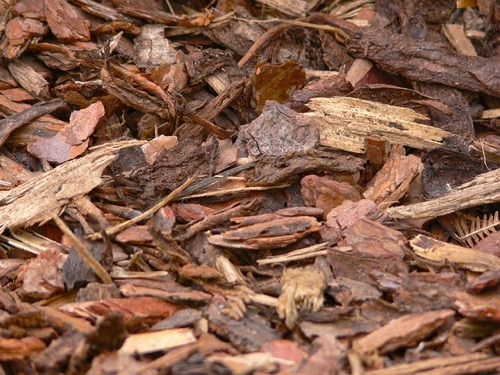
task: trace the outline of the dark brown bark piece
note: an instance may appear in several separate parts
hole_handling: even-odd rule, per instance
[[[454,308],[455,302],[454,293],[464,289],[464,283],[456,273],[445,273],[441,274],[429,273],[411,273],[402,277],[400,286],[397,288],[393,297],[394,301],[394,305],[409,312],[423,312],[437,309]]]
[[[432,96],[426,95],[421,92],[415,90],[393,85],[383,84],[365,84],[353,91],[347,96],[361,99],[375,101],[381,103],[411,108],[422,114],[426,114],[426,108],[434,108],[438,111],[447,115],[452,115],[452,109],[444,103],[433,98]]]
[[[184,137],[179,140],[177,145],[161,154],[157,159],[153,165],[136,170],[130,169],[133,173],[130,179],[144,189],[141,198],[148,199],[155,196],[159,191],[172,190],[181,185],[183,181],[190,177],[204,175],[208,175],[210,158],[213,153],[216,146],[213,142],[202,144],[202,139],[193,139],[189,137]]]
[[[72,247],[69,253],[69,255],[63,267],[64,283],[68,290],[85,285],[90,282],[99,281],[98,277],[86,262],[81,258],[76,250]],[[112,261],[112,257],[111,248],[108,248],[103,242],[92,245],[90,251],[95,260],[99,262],[107,271],[111,271]]]
[[[370,277],[370,272],[373,270],[379,270],[382,272],[396,275],[407,272],[408,266],[398,258],[391,255],[379,255],[375,256],[370,254],[353,253],[349,253],[333,250],[329,250],[327,257],[327,261],[332,269],[333,275],[337,277],[340,276],[370,284],[372,281]]]
[[[222,310],[227,306],[227,302],[219,297],[214,299],[207,310],[207,314],[209,329],[218,335],[230,341],[235,348],[243,352],[251,353],[259,350],[263,344],[281,338],[270,326],[268,321],[262,317],[253,309],[248,309],[243,319],[238,321],[225,315]]]
[[[61,99],[54,99],[50,101],[37,103],[22,111],[12,115],[4,119],[0,120],[0,147],[12,132],[27,123],[41,116],[45,115],[65,106],[65,102]]]
[[[150,328],[151,331],[158,331],[176,328],[187,327],[193,326],[195,324],[202,318],[202,313],[198,310],[188,308],[186,309],[180,310],[172,315],[172,316],[157,323]]]
[[[475,137],[475,131],[472,116],[471,109],[468,103],[460,91],[450,87],[438,84],[428,83],[421,83],[421,89],[423,93],[439,100],[451,109],[451,113],[445,113],[433,108],[429,108],[431,118],[433,125],[456,135],[445,142],[450,147],[454,147],[460,151],[467,152]]]
[[[169,96],[157,86],[151,82],[140,76],[131,74],[129,76],[135,77],[143,82],[152,84],[154,89],[158,88],[161,92],[160,95],[151,94],[135,87],[129,81],[128,77],[121,78],[116,76],[111,72],[104,68],[100,72],[104,88],[111,94],[120,99],[123,103],[139,110],[145,113],[154,113],[165,119],[172,118],[175,114],[175,110]],[[118,70],[121,74],[127,71],[123,68],[115,67],[114,71]]]
[[[479,57],[469,57],[458,54],[442,44],[416,40],[400,34],[395,34],[383,29],[368,28],[351,34],[346,43],[347,50],[358,58],[366,58],[372,60],[380,67],[387,72],[401,75],[406,78],[418,81],[439,83],[453,87],[484,93],[500,98],[500,72],[498,68],[500,56],[487,58]]]
[[[255,166],[255,170],[247,175],[247,183],[252,186],[268,186],[297,180],[302,173],[312,173],[319,174],[322,172],[327,172],[331,174],[344,175],[355,174],[363,169],[364,161],[363,159],[352,156],[337,151],[325,152],[318,151],[305,154],[299,153],[295,153],[282,156],[265,156],[258,160]]]
[[[423,188],[427,197],[435,198],[448,194],[449,190],[470,181],[479,174],[488,172],[488,170],[499,167],[494,163],[488,162],[488,168],[485,164],[483,158],[476,158],[452,150],[444,149],[434,149],[426,153],[423,158],[424,166],[422,177]]]

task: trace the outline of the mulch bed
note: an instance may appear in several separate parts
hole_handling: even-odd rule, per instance
[[[82,0],[9,0],[0,4],[1,23],[0,108],[0,368],[1,374],[499,374],[500,370],[500,218],[500,5],[495,0],[425,2],[406,0],[321,1],[249,0],[194,1]]]

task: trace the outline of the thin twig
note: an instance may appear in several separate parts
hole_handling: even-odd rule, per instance
[[[82,242],[70,229],[65,223],[65,222],[56,215],[54,215],[52,219],[63,233],[63,234],[67,235],[74,246],[76,250],[79,255],[83,260],[94,272],[103,282],[107,284],[111,284],[112,280],[109,274],[102,266],[93,256],[87,248]]]
[[[276,19],[260,21],[258,20],[249,20],[242,18],[235,18],[241,21],[245,21],[253,23],[272,22],[280,22],[282,23],[269,29],[264,34],[260,35],[251,47],[238,63],[238,67],[243,67],[257,52],[268,40],[284,31],[291,26],[296,26],[329,31],[340,37],[344,40],[348,38],[348,36],[342,29],[326,25],[322,25],[296,20]]]
[[[114,235],[131,226],[149,217],[155,213],[164,206],[175,199],[178,195],[182,192],[194,181],[194,177],[190,177],[189,179],[180,186],[174,190],[166,197],[159,202],[151,208],[139,215],[129,220],[114,226],[106,229],[105,233],[109,236]],[[88,237],[90,240],[94,240],[101,239],[102,235],[100,233],[96,233]]]

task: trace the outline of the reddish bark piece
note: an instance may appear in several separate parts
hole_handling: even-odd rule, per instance
[[[355,340],[353,344],[353,349],[361,355],[367,355],[376,351],[379,353],[387,353],[403,347],[413,347],[445,323],[445,321],[454,315],[454,310],[445,309],[443,310],[405,315],[397,319],[394,319],[384,326],[359,339]]]
[[[500,257],[500,231],[495,231],[479,241],[474,247],[474,249],[483,251],[494,254],[495,255],[499,257]]]
[[[140,243],[149,242],[153,240],[153,238],[149,231],[149,227],[145,225],[137,225],[125,229],[116,236],[116,240],[123,243]]]
[[[176,218],[182,222],[186,222],[197,221],[201,220],[206,216],[211,214],[216,211],[212,208],[199,204],[185,203],[179,203],[172,206],[174,213],[175,211]]]
[[[345,95],[352,91],[352,85],[346,81],[344,76],[336,75],[332,76],[329,76],[308,82],[304,88],[294,91],[291,96],[290,101],[293,109],[300,111],[305,110],[306,102],[313,97],[329,97]]]
[[[468,293],[475,293],[480,292],[486,289],[493,288],[500,284],[500,270],[490,270],[492,271],[487,271],[482,274],[471,281],[468,282],[466,286]]]
[[[181,306],[151,297],[130,297],[128,298],[110,298],[98,301],[94,301],[77,303],[71,303],[63,305],[59,309],[68,314],[79,317],[83,317],[89,319],[94,319],[110,312],[121,312],[124,316],[125,320],[135,317],[139,317],[149,324],[153,324],[170,316],[182,308]]]
[[[104,107],[102,102],[96,102],[88,107],[72,113],[70,119],[70,126],[62,132],[69,144],[74,145],[80,143],[89,137],[100,119],[104,114]]]
[[[320,232],[322,238],[334,241],[339,240],[342,231],[354,225],[359,220],[365,218],[373,220],[378,220],[384,218],[384,214],[380,211],[372,200],[367,199],[363,199],[356,202],[347,199],[327,213],[327,220]]]
[[[18,277],[22,284],[20,291],[25,297],[36,298],[47,298],[54,294],[65,290],[63,278],[62,268],[67,256],[59,250],[53,249],[47,249],[35,258],[25,263],[21,268]]]
[[[72,49],[65,45],[60,44],[44,43],[33,43],[29,46],[31,51],[36,51],[36,56],[41,60],[42,60],[47,67],[59,69],[64,71],[68,71],[73,69],[77,67],[81,64],[80,60],[76,58],[75,54]]]
[[[372,200],[379,205],[383,203],[386,206],[394,204],[406,194],[412,181],[416,177],[422,172],[424,167],[422,162],[419,157],[412,155],[404,155],[404,147],[399,145],[394,147],[387,161],[382,168],[369,183],[364,191],[363,196]]]
[[[60,99],[55,99],[47,102],[38,103],[8,117],[6,119],[0,120],[0,147],[5,142],[8,137],[13,131],[29,122],[64,106],[64,102]],[[0,105],[5,104],[0,101]]]
[[[29,357],[42,351],[46,347],[45,343],[41,340],[35,337],[25,337],[20,339],[8,338],[0,338],[0,361],[12,361],[21,360],[25,358]]]
[[[42,21],[46,21],[45,17],[44,0],[21,0],[16,2],[12,9],[16,15],[21,15],[26,18],[36,19]]]
[[[178,142],[178,138],[175,136],[167,136],[161,135],[153,139],[146,144],[141,147],[144,153],[145,160],[151,165],[155,163],[155,162],[159,156],[163,151],[168,150],[174,147]]]
[[[18,84],[10,73],[7,69],[1,66],[0,67],[0,89],[3,90],[12,88],[18,86]]]
[[[459,308],[459,312],[464,316],[482,321],[488,321],[500,323],[500,294],[494,290],[494,291],[487,293],[473,295],[465,292],[455,292],[456,304]]]
[[[295,362],[300,362],[307,356],[303,349],[299,346],[297,342],[289,340],[281,340],[275,340],[266,343],[259,349],[263,352],[270,352],[273,357],[287,360]]]
[[[207,265],[203,265],[197,266],[193,264],[189,264],[182,267],[179,271],[179,276],[188,279],[194,279],[211,280],[218,279],[223,280],[223,274],[216,269],[211,267]]]
[[[5,29],[5,38],[0,45],[0,48],[4,57],[8,59],[13,59],[18,57],[23,50],[26,43],[28,43],[31,38],[44,36],[47,32],[47,28],[40,21],[32,19],[23,19],[19,17],[15,17],[6,24]]]
[[[338,206],[346,200],[357,201],[361,199],[359,192],[349,184],[345,182],[339,182],[325,176],[321,177],[314,175],[308,175],[301,179],[301,193],[303,198],[307,205],[323,209],[324,215],[325,217],[331,209]]]
[[[48,24],[52,32],[59,40],[64,42],[81,41],[86,41],[90,40],[90,35],[88,23],[84,21],[81,15],[77,9],[64,0],[45,0],[45,11]]]
[[[299,366],[297,373],[304,374],[334,374],[339,373],[341,366],[340,362],[343,354],[345,351],[345,347],[332,335],[323,335],[314,340],[309,350],[309,357],[302,362]]]
[[[5,96],[6,98],[15,102],[20,102],[31,101],[35,99],[32,95],[22,88],[13,88],[9,89],[1,90],[1,95]]]
[[[99,101],[82,110],[73,112],[70,118],[70,123],[60,132],[51,138],[42,138],[28,146],[28,151],[34,155],[52,162],[62,163],[73,159],[83,153],[86,149],[88,145],[88,139],[93,132],[98,122],[105,112],[103,104]]]
[[[262,248],[283,247],[298,240],[308,234],[314,232],[319,231],[321,227],[320,223],[314,218],[306,216],[300,216],[296,217],[284,218],[268,222],[255,224],[234,230],[229,231],[223,234],[211,236],[208,240],[210,244],[233,248],[258,249]]]
[[[352,226],[343,232],[344,238],[339,244],[339,246],[352,246],[353,250],[357,251],[364,254],[369,254],[377,256],[382,256],[388,254],[403,260],[406,246],[405,243],[406,239],[401,233],[386,226],[378,222],[366,219],[360,219]]]

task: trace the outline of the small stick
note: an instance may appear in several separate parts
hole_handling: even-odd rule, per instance
[[[264,34],[260,35],[251,47],[238,63],[238,65],[241,69],[257,52],[266,42],[266,41],[279,34],[291,26],[296,26],[317,29],[333,32],[336,35],[344,39],[344,40],[348,38],[348,36],[343,30],[339,28],[326,25],[319,25],[312,23],[302,21],[298,20],[284,20],[275,19],[271,20],[265,20],[265,22],[274,21],[283,23],[267,30]],[[249,20],[243,19],[239,19],[243,21],[247,21]],[[259,21],[249,21],[252,22],[259,23]]]
[[[147,218],[156,212],[164,206],[175,199],[178,195],[182,192],[194,181],[195,177],[190,177],[180,186],[174,190],[166,197],[159,202],[151,208],[139,215],[129,220],[114,226],[106,229],[105,233],[109,236],[116,234],[129,227]],[[101,239],[102,235],[100,233],[96,233],[88,237],[88,239],[93,240]]]
[[[70,229],[61,218],[56,215],[52,218],[62,232],[69,237],[79,255],[84,261],[94,272],[105,284],[111,284],[112,280],[109,274],[102,266],[93,256],[87,248],[82,242]]]
[[[66,105],[63,99],[54,99],[49,101],[37,103],[22,111],[0,120],[0,146],[2,146],[12,132],[31,121],[34,120]]]

